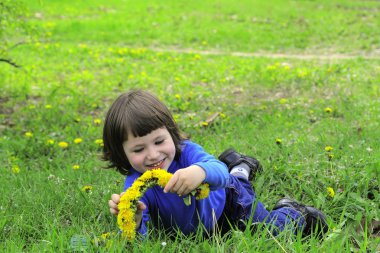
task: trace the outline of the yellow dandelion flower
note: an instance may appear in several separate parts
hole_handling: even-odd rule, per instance
[[[308,72],[304,70],[300,70],[299,72],[298,70],[298,77],[301,78],[306,77],[308,74]]]
[[[132,205],[131,201],[126,200],[128,199],[123,199],[118,205],[118,209],[120,210],[124,210],[128,209],[132,207]]]
[[[158,182],[157,180],[158,185],[162,186],[160,187],[166,187],[164,186],[168,183],[172,176],[171,174],[165,174],[167,175],[162,175],[159,177],[158,178]]]
[[[332,108],[328,107],[327,107],[323,110],[327,113],[331,113],[333,111]]]
[[[51,109],[52,107],[52,105],[48,104],[46,105],[45,106],[46,109]]]
[[[94,121],[93,121],[95,125],[100,125],[102,121],[100,120],[102,119],[94,119]]]
[[[178,99],[180,99],[181,98],[180,94],[175,94],[175,98]]]
[[[82,191],[88,193],[90,193],[92,191],[93,187],[89,185],[85,185],[87,186],[82,187]]]
[[[152,179],[152,171],[148,170],[150,171],[147,171],[143,174],[141,175],[139,179],[144,182],[145,182]]]
[[[78,165],[76,164],[71,167],[75,170],[76,170],[80,169],[80,165]]]
[[[123,230],[123,232],[128,232],[129,229],[135,227],[134,212],[131,210],[122,210],[118,212],[121,214],[121,218],[119,219],[118,217],[117,222],[119,225]]]
[[[20,169],[19,166],[15,165],[13,166],[12,167],[12,173],[16,174],[20,173]]]
[[[121,48],[117,50],[117,53],[120,55],[122,55],[126,53],[126,50],[122,48]]]
[[[194,60],[200,60],[201,58],[202,57],[198,54],[195,54],[194,56]]]
[[[134,214],[133,210],[127,209],[120,209],[120,210],[117,221],[118,223],[119,224],[123,226],[128,223],[134,221]]]
[[[102,147],[103,145],[104,147],[103,139],[96,139],[95,141],[95,145],[96,144]]]
[[[277,145],[281,145],[282,144],[282,140],[280,138],[276,138],[275,142],[276,142]]]
[[[331,152],[333,149],[333,147],[331,146],[326,146],[325,149],[326,152]]]
[[[199,191],[199,195],[197,196],[196,197],[197,200],[207,198],[210,192],[209,184],[206,183],[204,184],[200,187],[201,190]]]
[[[329,197],[333,198],[335,196],[335,192],[333,188],[331,187],[327,187],[327,193]]]
[[[87,45],[86,44],[82,44],[82,43],[78,45],[80,48],[85,49],[87,48]]]
[[[203,121],[202,123],[201,121],[201,126],[204,126],[205,127],[209,125],[209,123],[205,121]]]
[[[167,171],[159,169],[157,169],[152,171],[152,178],[158,179],[157,180],[157,184],[161,186],[161,187],[165,187],[165,186],[171,178],[172,176],[172,174],[167,172]]]
[[[167,173],[167,171],[160,169],[156,169],[154,170],[150,170],[149,173],[146,174],[151,175],[151,177],[156,177],[156,178],[166,175],[171,173]]]
[[[140,193],[139,189],[134,189],[132,187],[130,191],[128,191],[128,196],[127,196],[128,198],[133,200],[137,199],[141,197],[141,191]]]
[[[116,236],[116,233],[114,232],[107,232],[100,235],[100,236],[95,239],[94,238],[91,242],[95,245],[100,246],[104,246],[106,248],[110,248],[108,247],[112,246],[113,242],[111,239],[111,238]]]
[[[66,142],[62,141],[58,143],[58,146],[63,149],[64,149],[68,148],[69,144]]]
[[[29,138],[33,137],[33,133],[31,132],[26,132],[24,135],[28,138]]]
[[[74,143],[77,144],[81,143],[83,140],[80,138],[76,138],[75,140],[74,138]]]
[[[282,66],[284,70],[289,71],[291,68],[289,64],[285,63],[283,63]]]
[[[110,232],[105,232],[107,233],[103,233],[100,237],[105,240],[110,238],[111,234]]]
[[[46,142],[46,144],[51,145],[52,145],[56,142],[54,140],[50,139],[49,138]]]
[[[121,234],[127,238],[127,240],[132,241],[134,240],[136,235],[135,231],[136,223],[134,222],[132,223],[131,223],[125,226],[124,231],[123,229],[123,234]]]
[[[144,181],[140,180],[136,180],[133,185],[138,188],[140,188],[146,183]]]
[[[283,98],[282,98],[279,100],[280,104],[286,104],[287,103],[287,99]]]

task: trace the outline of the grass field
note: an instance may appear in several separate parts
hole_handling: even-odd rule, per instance
[[[9,53],[20,69],[0,61],[0,186],[0,252],[71,252],[77,249],[74,240],[82,240],[86,252],[373,252],[380,251],[379,226],[380,204],[380,3],[376,1],[186,1],[64,1],[24,1],[30,13],[26,21],[39,31],[38,40],[27,42],[18,37],[12,38],[17,45]],[[313,238],[305,240],[285,232],[274,238],[262,229],[254,233],[233,231],[225,237],[218,236],[205,240],[198,235],[187,237],[180,234],[174,239],[158,231],[151,231],[149,239],[128,245],[115,234],[118,230],[115,218],[109,214],[107,202],[111,194],[121,192],[124,178],[114,171],[104,169],[105,164],[100,160],[102,128],[105,113],[112,102],[119,94],[132,88],[145,88],[157,94],[171,109],[181,129],[210,153],[218,156],[225,148],[232,147],[261,161],[265,170],[252,183],[261,201],[270,210],[283,195],[324,210],[331,228],[323,242]]]

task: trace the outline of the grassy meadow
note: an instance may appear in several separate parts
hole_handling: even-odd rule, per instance
[[[380,1],[281,1],[277,0],[207,1],[150,1],[111,0],[71,1],[40,0],[23,2],[30,13],[24,19],[39,32],[32,41],[18,36],[11,38],[16,45],[8,52],[19,68],[0,61],[0,252],[167,252],[380,252],[380,192]],[[255,156],[265,169],[252,183],[260,201],[270,210],[280,198],[286,196],[323,210],[327,217],[330,229],[322,243],[313,237],[307,240],[285,232],[274,238],[265,229],[254,232],[233,230],[228,235],[202,239],[200,235],[171,237],[159,231],[151,230],[149,238],[130,245],[118,237],[116,219],[109,212],[107,203],[112,193],[118,193],[122,190],[124,177],[115,171],[104,169],[106,164],[100,160],[102,145],[102,127],[106,110],[117,96],[132,88],[148,89],[161,98],[172,111],[181,129],[210,153],[217,156],[230,146],[245,154]]]

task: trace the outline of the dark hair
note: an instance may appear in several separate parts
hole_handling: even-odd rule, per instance
[[[168,108],[156,97],[147,91],[141,90],[132,90],[119,96],[111,106],[106,115],[103,131],[103,140],[104,144],[103,151],[103,160],[110,162],[108,168],[116,168],[122,175],[127,175],[131,167],[123,148],[123,142],[127,140],[129,132],[135,136],[144,136],[159,128],[166,127],[172,138],[176,148],[176,153],[175,158],[177,161],[181,153],[181,143],[185,138],[179,129],[172,116]]]

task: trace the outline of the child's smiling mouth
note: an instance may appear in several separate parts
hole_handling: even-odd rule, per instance
[[[146,165],[147,169],[149,170],[162,168],[164,164],[164,162],[166,158],[163,159],[158,162],[152,164]]]

